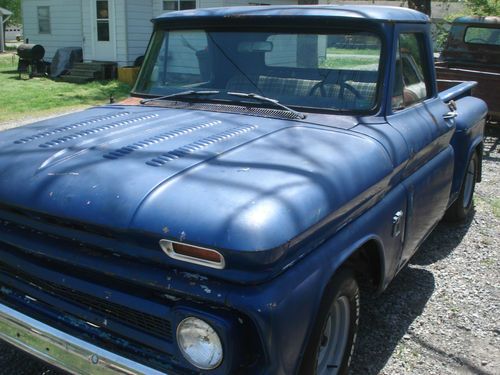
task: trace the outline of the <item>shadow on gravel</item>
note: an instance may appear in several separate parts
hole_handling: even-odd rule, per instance
[[[389,286],[387,290],[379,297],[364,296],[362,301],[360,327],[357,346],[353,357],[351,374],[360,375],[376,375],[381,371],[391,356],[397,355],[394,351],[398,343],[407,333],[409,327],[416,318],[420,315],[435,289],[435,281],[431,272],[409,266],[404,268]]]
[[[422,266],[429,265],[445,258],[460,244],[463,238],[468,231],[474,219],[476,211],[473,209],[466,222],[462,223],[458,223],[440,222],[420,248],[410,260],[410,264]]]
[[[486,126],[485,131],[485,137],[484,144],[483,157],[485,160],[489,160],[493,161],[500,162],[500,158],[498,156],[500,152],[500,124],[497,124],[492,125],[490,124]]]
[[[461,224],[443,222],[438,225],[406,266],[391,283],[386,291],[378,297],[370,296],[363,296],[361,311],[360,329],[358,337],[358,342],[353,358],[351,375],[375,375],[380,373],[390,357],[399,355],[394,351],[401,339],[413,339],[413,336],[407,336],[410,326],[416,318],[422,314],[425,306],[435,290],[435,280],[432,273],[424,269],[414,267],[422,266],[431,264],[447,257],[460,243],[472,224],[475,212],[472,212],[467,221]],[[448,354],[436,351],[436,355],[442,355],[449,358]],[[465,364],[463,359],[457,358],[455,362]],[[474,373],[483,374],[475,368],[470,368]]]

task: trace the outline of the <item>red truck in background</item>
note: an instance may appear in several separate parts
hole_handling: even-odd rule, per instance
[[[448,38],[440,58],[436,63],[436,69],[439,90],[443,90],[455,85],[460,81],[477,81],[478,85],[473,92],[474,96],[481,98],[488,104],[490,121],[500,122],[500,116],[500,63],[500,16],[483,17],[475,16],[459,17],[453,21]]]

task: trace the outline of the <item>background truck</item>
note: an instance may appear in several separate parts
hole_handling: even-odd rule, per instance
[[[0,338],[50,363],[74,373],[213,374],[345,374],[348,370],[359,322],[361,284],[371,293],[381,293],[443,217],[461,221],[472,211],[475,182],[480,181],[484,123],[488,108],[482,100],[469,96],[474,83],[464,82],[443,92],[437,90],[428,17],[411,9],[371,6],[283,6],[204,9],[170,13],[155,19],[153,35],[133,95],[123,103],[94,108],[0,133]]]
[[[484,100],[488,104],[490,120],[498,122],[500,118],[500,93],[498,89],[500,85],[500,17],[496,16],[483,17],[475,16],[459,17],[452,23],[448,38],[440,58],[436,65],[436,69],[438,81],[438,88],[442,90],[451,87],[461,81],[477,81],[478,85],[473,91],[474,95]]]

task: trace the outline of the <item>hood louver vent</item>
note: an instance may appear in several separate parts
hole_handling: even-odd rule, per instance
[[[24,144],[32,141],[51,136],[55,135],[59,133],[71,130],[85,126],[92,125],[104,121],[111,120],[129,115],[131,112],[120,112],[118,113],[100,116],[95,117],[88,120],[57,128],[49,131],[38,133],[34,135],[14,141],[15,144]]]
[[[162,142],[184,135],[186,135],[195,131],[205,129],[222,124],[222,121],[213,121],[195,125],[177,129],[157,135],[121,148],[108,153],[103,156],[105,158],[112,159],[116,159],[127,155],[137,150],[143,149],[155,144]]]
[[[84,130],[74,133],[68,135],[39,145],[39,147],[46,148],[50,148],[61,144],[70,141],[83,137],[119,127],[128,125],[136,123],[141,121],[154,119],[160,116],[157,114],[151,114],[138,117],[123,120],[100,126],[100,127]]]
[[[198,141],[186,145],[163,154],[147,162],[148,165],[157,167],[161,166],[170,161],[181,158],[205,148],[216,143],[227,141],[235,137],[254,130],[258,128],[255,124],[250,126],[246,126],[234,128],[212,136],[204,138]]]

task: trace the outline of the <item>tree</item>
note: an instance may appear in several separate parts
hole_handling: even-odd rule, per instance
[[[431,0],[408,0],[408,7],[426,14],[431,17]]]
[[[486,16],[500,16],[500,0],[466,0],[467,7],[473,15]]]
[[[21,1],[22,0],[0,0],[0,7],[8,10],[12,12],[13,14],[11,18],[10,18],[8,22],[14,24],[21,24],[22,22]]]

